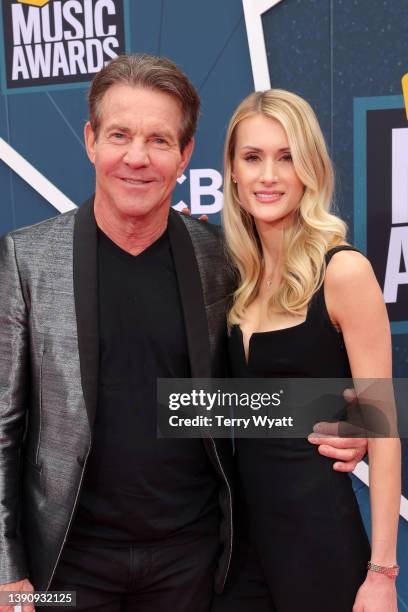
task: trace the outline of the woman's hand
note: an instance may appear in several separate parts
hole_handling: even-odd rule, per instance
[[[373,571],[368,571],[367,576],[364,582],[358,590],[355,602],[351,612],[398,612],[397,603],[397,597],[395,579]]]
[[[191,216],[191,211],[187,206],[180,211],[183,215],[187,216]],[[205,215],[201,215],[197,218],[201,221],[205,221],[204,222],[208,221],[208,215],[204,214]]]

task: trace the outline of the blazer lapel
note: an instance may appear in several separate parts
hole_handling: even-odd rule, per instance
[[[192,241],[189,233],[178,213],[171,209],[168,224],[169,238],[175,265],[183,312],[191,369],[192,378],[211,378],[211,361],[208,325],[199,271]]]
[[[75,218],[73,246],[73,271],[74,293],[76,312],[79,355],[82,386],[90,426],[92,430],[96,410],[98,386],[99,352],[97,274],[97,229],[93,209],[93,197],[79,208]]]

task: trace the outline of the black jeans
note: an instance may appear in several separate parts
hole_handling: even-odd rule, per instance
[[[207,536],[183,544],[162,542],[152,546],[133,546],[123,547],[87,546],[69,543],[64,550],[49,590],[58,591],[76,591],[76,608],[52,608],[52,610],[99,612],[209,612],[213,593],[213,585],[219,545],[218,536]],[[46,612],[50,608],[42,608]]]

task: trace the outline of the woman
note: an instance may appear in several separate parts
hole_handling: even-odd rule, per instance
[[[346,225],[330,212],[333,190],[333,170],[317,119],[307,102],[292,93],[277,89],[252,94],[241,103],[231,119],[225,144],[224,225],[228,249],[240,281],[228,316],[230,357],[233,377],[342,377],[386,379],[392,376],[390,331],[383,297],[367,258],[346,244]],[[238,521],[236,534],[237,548],[233,556],[230,577],[223,596],[216,598],[215,611],[281,612],[393,612],[397,611],[395,582],[397,529],[400,494],[400,446],[398,438],[369,440],[372,547],[371,552],[348,475],[331,470],[331,464],[303,439],[236,440],[238,483],[249,524],[249,537],[246,541],[243,521]]]

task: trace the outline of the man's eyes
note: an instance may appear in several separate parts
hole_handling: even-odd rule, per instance
[[[169,144],[167,139],[163,137],[157,136],[156,136],[152,138],[152,142],[153,142],[158,145],[162,145],[166,146]]]
[[[124,133],[120,132],[114,132],[112,133],[111,133],[110,137],[115,140],[123,140],[127,137],[126,136]]]
[[[153,136],[146,141],[155,144],[153,145],[162,146],[170,146],[169,140],[167,138],[159,136]],[[120,142],[126,141],[131,137],[127,134],[122,132],[113,132],[109,134],[109,139],[113,141]]]

